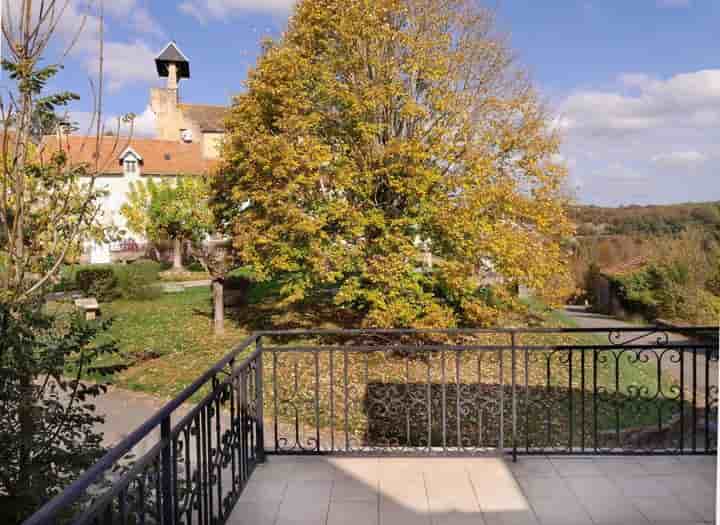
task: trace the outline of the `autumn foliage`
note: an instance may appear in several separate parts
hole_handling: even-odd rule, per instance
[[[223,168],[213,187],[215,211],[231,235],[237,255],[262,278],[282,280],[282,292],[289,303],[305,300],[326,289],[337,307],[355,314],[362,326],[475,326],[496,323],[500,314],[518,305],[510,290],[519,283],[538,290],[566,277],[560,240],[571,232],[560,193],[566,170],[549,159],[558,150],[558,139],[549,128],[547,116],[528,80],[514,67],[510,50],[495,33],[492,15],[469,0],[306,0],[298,4],[282,40],[268,43],[247,83],[247,90],[235,98],[228,126]],[[422,265],[432,253],[432,268]]]

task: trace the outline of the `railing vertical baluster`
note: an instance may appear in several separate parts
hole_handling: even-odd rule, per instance
[[[202,435],[201,412],[198,412],[193,419],[193,423],[197,432],[195,436],[196,462],[197,463],[195,481],[196,479],[196,496],[198,515],[198,521],[201,525],[206,523],[204,518],[205,516],[203,492],[204,481],[202,447]]]
[[[499,433],[498,448],[500,453],[502,454],[504,450],[504,414],[505,410],[504,403],[504,373],[503,350],[499,348],[498,353],[499,364],[498,362],[498,372],[499,380],[498,378],[499,394],[499,408],[500,406],[499,414],[500,418],[499,425]]]
[[[331,349],[329,353],[329,367],[330,371],[329,375],[330,383],[330,422],[331,426],[330,439],[330,448],[331,452],[335,452],[335,415],[334,408],[335,402],[334,395],[334,351]]]
[[[529,409],[530,405],[529,396],[529,350],[526,348],[524,351],[524,377],[525,399],[525,426],[526,440],[525,438],[526,446],[526,451],[529,452],[530,448],[530,440]]]
[[[552,437],[552,409],[555,403],[552,398],[551,373],[550,360],[553,354],[546,356],[546,392],[547,398],[546,421],[546,445],[553,448]]]
[[[364,378],[365,392],[367,393],[369,390],[369,353],[364,353]],[[363,445],[367,445],[371,443],[366,443]]]
[[[571,453],[573,449],[574,417],[573,386],[572,382],[573,376],[573,352],[571,348],[568,351],[568,411],[569,421],[568,444],[568,451]]]
[[[184,429],[185,447],[185,466],[184,470],[186,491],[186,496],[188,501],[193,500],[193,484],[192,463],[190,455],[190,448],[191,424]],[[187,524],[192,523],[192,505],[188,504],[185,512]]]
[[[662,368],[662,354],[658,359],[658,365],[656,371],[656,381],[658,392],[662,389],[662,379],[663,375]],[[662,434],[663,414],[663,407],[662,403],[657,403],[656,407],[657,409],[658,422],[657,429],[658,434]],[[642,351],[638,353],[638,358],[642,355]]]
[[[585,452],[585,424],[586,426],[585,417],[585,384],[586,380],[585,377],[585,349],[580,350],[581,361],[580,365],[581,371],[580,403],[581,404],[580,413],[580,441],[581,451]]]
[[[678,351],[679,355],[680,373],[680,434],[679,449],[681,455],[684,454],[685,448],[685,392],[684,377],[685,373],[684,366],[684,357],[685,351],[682,349]]]
[[[512,361],[510,364],[510,373],[512,376],[511,380],[512,410],[512,453],[513,463],[517,461],[517,405],[516,380],[515,375],[517,371],[517,356],[515,346],[515,331],[511,331],[510,336],[511,355]]]
[[[180,519],[178,507],[179,505],[179,498],[178,491],[179,487],[178,470],[178,436],[172,437],[172,477],[173,481],[172,488],[172,507],[173,523],[179,523]]]
[[[248,415],[248,408],[247,376],[247,371],[242,369],[240,376],[240,398],[241,426],[242,430],[241,435],[241,450],[242,470],[243,486],[245,486],[249,477],[248,437],[249,426]]]
[[[162,420],[161,427],[161,440],[164,444],[162,449],[161,458],[162,463],[161,472],[162,498],[162,512],[163,514],[161,522],[165,525],[172,525],[174,520],[172,496],[173,491],[172,460],[171,423],[169,415]]]
[[[231,460],[231,483],[233,496],[237,493],[238,488],[236,485],[236,452],[237,448],[234,436],[236,436],[238,431],[236,409],[235,405],[236,387],[235,385],[236,381],[234,373],[235,371],[235,361],[233,358],[229,364],[231,377],[230,380],[230,387],[229,391],[230,397],[230,412],[231,448],[230,452]]]
[[[709,377],[710,360],[712,352],[711,348],[706,348],[704,361],[705,383],[705,395],[704,416],[705,452],[709,452],[711,448],[710,421],[710,405],[711,401],[710,396],[710,375]]]
[[[618,449],[621,449],[623,445],[621,435],[621,411],[619,399],[620,393],[620,358],[623,356],[622,351],[614,354],[615,358],[615,398],[614,400],[616,421],[616,444]]]
[[[320,375],[319,368],[319,353],[317,350],[314,354],[314,368],[315,374],[314,397],[315,425],[315,431],[316,451],[320,452],[321,448],[320,439],[320,410],[319,375]]]
[[[277,453],[279,450],[278,423],[278,403],[277,380],[277,352],[274,347],[272,350],[272,366],[273,400],[273,423],[275,452]]]
[[[410,357],[408,353],[405,362],[406,367],[405,382],[405,403],[406,425],[406,429],[407,447],[412,447],[411,438],[410,415]]]
[[[210,469],[208,453],[209,443],[208,428],[210,423],[209,420],[207,407],[203,407],[200,413],[201,417],[201,443],[203,482],[202,480],[204,508],[204,520],[207,525],[211,525],[212,516],[212,512],[210,492]]]
[[[265,457],[264,422],[264,397],[263,374],[263,357],[261,336],[257,336],[256,347],[259,352],[256,358],[255,381],[255,402],[256,434],[255,438],[256,444],[256,455],[258,463],[265,463]]]
[[[697,428],[697,387],[697,348],[692,349],[693,354],[692,361],[692,431],[692,441],[691,445],[693,454],[696,452],[696,448],[697,438],[696,434]]]
[[[426,393],[427,415],[427,448],[430,452],[432,448],[432,416],[431,379],[431,360],[428,356],[427,365],[427,380]]]
[[[482,352],[478,352],[477,357],[477,387],[476,392],[478,416],[478,447],[482,447],[483,416],[483,410],[481,394],[482,374]]]
[[[598,407],[597,403],[598,389],[597,381],[598,351],[593,348],[593,441],[594,451],[597,452],[599,447],[598,444]]]
[[[446,424],[447,420],[446,397],[446,373],[445,350],[441,350],[441,399],[442,437],[442,444],[443,450],[445,453],[447,446],[447,431]]]
[[[218,384],[217,391],[215,398],[215,407],[216,411],[215,416],[216,421],[215,426],[215,435],[216,450],[213,459],[215,466],[217,478],[217,502],[218,516],[220,519],[223,515],[222,480],[222,447],[221,438],[222,434],[220,404],[220,399],[223,394],[225,387]]]
[[[461,391],[461,373],[460,369],[461,365],[461,350],[456,350],[456,414],[457,436],[457,443],[458,451],[463,448],[462,437],[461,405],[460,401]]]
[[[343,355],[343,377],[344,385],[343,383],[344,393],[344,423],[345,445],[345,450],[346,452],[350,451],[349,434],[349,423],[348,419],[349,415],[349,409],[348,405],[349,401],[348,388],[348,350],[344,348]]]

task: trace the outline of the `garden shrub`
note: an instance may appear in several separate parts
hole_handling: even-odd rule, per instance
[[[162,290],[154,284],[159,280],[159,273],[161,269],[161,264],[153,261],[140,261],[135,263],[123,265],[115,265],[113,269],[118,278],[118,287],[122,296],[127,299],[146,300],[156,299],[162,294]]]
[[[89,295],[95,296],[101,301],[108,301],[119,297],[144,300],[157,298],[161,294],[161,290],[153,284],[159,281],[159,274],[163,269],[163,264],[148,260],[142,260],[131,263],[104,265],[75,265],[66,267],[62,270],[60,283],[55,287],[55,291],[78,289]],[[92,284],[99,279],[101,284]]]
[[[111,267],[103,266],[85,268],[78,270],[75,276],[75,280],[79,289],[85,294],[89,296],[93,296],[99,301],[103,302],[113,300],[119,296],[118,283],[118,279]]]
[[[673,261],[668,263],[651,264],[642,270],[631,274],[614,277],[612,281],[617,290],[624,307],[629,314],[638,314],[649,320],[660,318],[675,320],[685,320],[698,323],[707,322],[715,322],[720,314],[720,297],[712,293],[712,287],[700,288],[692,279],[692,270],[685,261]]]
[[[122,288],[124,283],[130,283],[134,282],[143,283],[151,283],[159,281],[159,274],[164,268],[163,264],[155,261],[147,260],[141,260],[132,263],[124,264],[114,264],[112,267],[119,279]]]

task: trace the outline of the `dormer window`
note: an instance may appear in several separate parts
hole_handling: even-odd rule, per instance
[[[122,153],[119,157],[119,161],[123,166],[123,170],[125,174],[134,174],[139,172],[138,167],[143,161],[142,157],[134,150],[130,147],[127,147]]]

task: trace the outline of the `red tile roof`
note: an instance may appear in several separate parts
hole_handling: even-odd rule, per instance
[[[101,140],[98,167],[103,174],[123,174],[123,168],[120,158],[121,154],[129,147],[141,157],[141,174],[146,175],[196,175],[208,173],[218,162],[203,158],[201,144],[155,139],[104,136]],[[43,140],[43,155],[47,157],[54,151],[61,149],[67,153],[71,163],[75,165],[86,164],[95,169],[95,137],[72,135],[63,137],[49,136]]]

